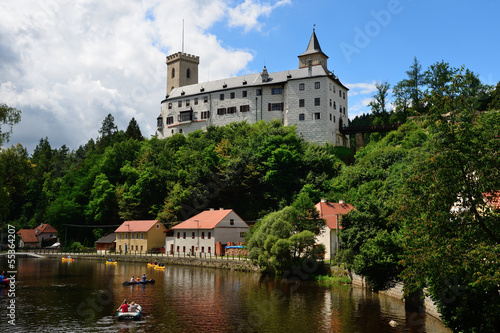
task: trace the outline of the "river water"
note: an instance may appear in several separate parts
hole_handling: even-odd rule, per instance
[[[69,264],[58,259],[44,259],[18,258],[16,265],[17,273],[14,297],[7,289],[0,290],[0,331],[7,332],[238,332],[385,332],[448,332],[441,322],[430,316],[406,312],[400,301],[350,286],[323,286],[313,282],[287,282],[272,278],[261,278],[260,274],[198,267],[169,266],[163,271],[147,268],[146,263],[119,263],[115,265],[106,265],[104,261],[77,259]],[[116,310],[124,299],[141,304],[143,308],[143,319],[136,321],[117,321]],[[154,285],[123,286],[122,282],[144,274],[156,281]],[[9,323],[8,313],[15,314],[15,327]],[[6,270],[6,260],[4,256],[0,260],[0,270]],[[399,325],[393,328],[388,324],[394,319]],[[7,309],[14,299],[15,309]]]

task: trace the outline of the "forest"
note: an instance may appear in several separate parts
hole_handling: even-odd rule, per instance
[[[47,138],[42,138],[31,155],[21,144],[0,151],[0,221],[18,228],[32,228],[41,223],[49,223],[57,229],[66,246],[92,246],[97,238],[112,231],[124,220],[157,219],[169,226],[184,220],[203,210],[213,207],[232,208],[254,227],[248,237],[250,257],[270,271],[282,274],[290,267],[315,254],[314,236],[320,231],[322,220],[314,211],[314,204],[323,198],[332,201],[344,200],[357,208],[342,219],[341,248],[335,260],[358,274],[365,276],[375,290],[383,290],[403,281],[406,294],[425,288],[437,305],[445,323],[456,332],[498,332],[500,325],[500,213],[498,207],[500,192],[500,82],[495,87],[483,84],[475,74],[466,68],[453,68],[443,61],[433,64],[424,72],[416,58],[403,79],[392,87],[388,82],[379,82],[371,104],[371,114],[353,118],[351,125],[380,124],[398,122],[403,124],[396,132],[367,134],[367,146],[355,152],[350,148],[306,143],[296,133],[294,127],[285,127],[279,122],[237,123],[164,139],[144,138],[135,120],[131,120],[126,130],[118,130],[111,114],[103,120],[99,137],[73,151],[64,146],[54,149]],[[3,104],[1,124],[13,125],[20,120],[20,112]]]

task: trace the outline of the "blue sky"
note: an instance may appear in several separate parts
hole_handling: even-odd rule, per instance
[[[272,72],[298,68],[298,55],[306,49],[314,25],[322,49],[329,57],[328,66],[349,89],[349,118],[369,111],[368,104],[374,92],[376,81],[387,81],[392,85],[405,78],[405,73],[416,56],[424,70],[433,63],[443,60],[455,67],[465,66],[478,74],[483,83],[494,85],[500,80],[500,67],[497,60],[500,46],[500,1],[453,1],[385,0],[381,1],[293,0],[269,1],[241,0],[147,0],[143,1],[123,0],[119,2],[50,0],[42,2],[0,0],[0,102],[22,110],[22,122],[15,126],[9,145],[22,143],[31,154],[41,138],[47,137],[53,148],[59,148],[64,144],[75,150],[90,139],[98,137],[98,130],[107,114],[112,114],[118,127],[124,130],[132,117],[136,118],[144,136],[149,137],[155,134],[156,118],[160,112],[160,101],[165,97],[166,81],[165,55],[180,51],[182,46],[182,22],[184,18],[184,52],[200,55],[199,82],[261,71],[264,65]]]

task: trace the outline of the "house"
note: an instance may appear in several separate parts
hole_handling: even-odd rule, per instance
[[[19,243],[19,247],[27,247],[40,248],[44,246],[49,246],[57,242],[57,230],[49,224],[42,224],[32,229],[21,229],[16,233],[20,235],[21,239]]]
[[[126,221],[119,226],[115,231],[116,235],[116,251],[122,253],[127,253],[131,252],[138,253],[145,253],[154,249],[163,247],[165,243],[165,236],[164,231],[167,229],[157,220],[145,220],[141,221]]]
[[[211,125],[222,126],[234,122],[246,121],[250,124],[260,121],[280,120],[285,126],[295,126],[298,135],[307,141],[320,144],[329,143],[333,145],[349,147],[349,137],[341,133],[341,129],[348,124],[348,89],[333,72],[328,69],[328,56],[322,51],[314,29],[305,52],[298,55],[298,68],[275,72],[269,72],[265,65],[262,72],[199,83],[198,76],[199,56],[180,52],[167,56],[167,95],[161,103],[161,112],[157,119],[157,133],[159,138],[167,138],[179,133],[186,134],[198,130],[204,130]]]
[[[96,250],[98,254],[103,254],[111,252],[109,251],[114,251],[116,248],[116,233],[111,233],[109,234],[104,236],[100,238],[95,242],[96,244]]]
[[[321,201],[315,205],[320,214],[321,218],[325,219],[326,225],[321,231],[316,239],[317,243],[325,245],[326,252],[325,253],[325,259],[332,259],[338,249],[339,243],[339,232],[342,228],[341,221],[341,216],[348,213],[355,208],[351,205],[347,204],[342,200],[337,203],[326,202],[323,198]]]
[[[219,243],[219,248],[230,243],[240,243],[244,241],[244,234],[250,230],[248,224],[231,209],[225,209],[221,208],[217,210],[212,209],[204,211],[173,227],[167,233],[167,237],[165,243],[165,247],[168,252],[172,254],[188,254],[195,255],[199,253],[208,253],[220,255],[221,253],[216,251],[216,244]]]

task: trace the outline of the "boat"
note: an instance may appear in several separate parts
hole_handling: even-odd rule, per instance
[[[69,257],[63,257],[61,258],[63,262],[72,262],[76,259]]]
[[[140,317],[142,313],[142,308],[138,303],[137,306],[137,311],[133,312],[129,311],[130,312],[122,312],[121,309],[118,311],[117,315],[118,319],[140,319]]]
[[[147,263],[147,267],[156,267],[158,264],[151,263]]]
[[[155,266],[154,269],[157,270],[164,270],[165,268],[165,266]]]
[[[153,279],[148,279],[150,280],[142,281],[133,281],[135,282],[127,281],[123,282],[124,287],[125,286],[129,285],[146,284],[154,284],[155,282],[155,280]]]
[[[117,261],[115,260],[108,259],[106,262],[106,264],[117,264]]]

